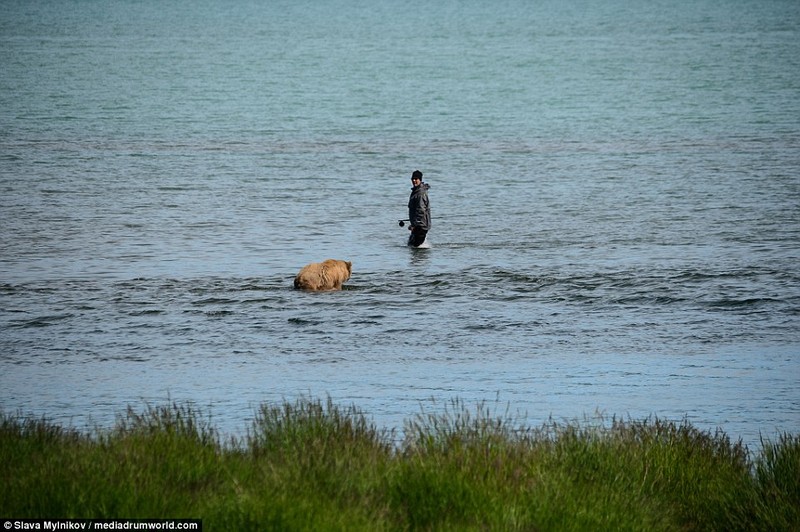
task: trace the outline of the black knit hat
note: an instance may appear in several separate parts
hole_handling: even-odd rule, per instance
[[[415,170],[412,174],[411,180],[412,179],[418,179],[422,180],[423,174],[421,171],[417,170]]]

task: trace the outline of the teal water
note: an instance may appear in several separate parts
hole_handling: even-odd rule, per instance
[[[227,430],[241,428],[259,402],[313,394],[360,406],[382,424],[396,426],[430,402],[500,400],[535,424],[546,419],[602,414],[680,418],[757,443],[759,435],[800,428],[800,167],[800,4],[794,1],[553,2],[545,1],[358,2],[76,1],[4,2],[0,32],[0,406],[76,423],[110,420],[129,403],[186,400],[210,407]],[[409,250],[396,220],[405,217],[411,170],[423,170],[433,204],[432,250]],[[353,277],[341,294],[304,294],[291,290],[292,277],[304,264],[330,257],[353,261]]]

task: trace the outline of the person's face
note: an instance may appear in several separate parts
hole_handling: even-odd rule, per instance
[[[411,179],[412,185],[416,187],[417,186],[421,183],[421,179],[417,177],[412,177]]]

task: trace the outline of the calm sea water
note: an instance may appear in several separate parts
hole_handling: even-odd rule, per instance
[[[601,416],[681,418],[756,445],[761,435],[800,431],[800,4],[794,0],[652,1],[394,1],[9,1],[4,2],[0,25],[0,400],[3,411],[33,413],[78,426],[110,423],[126,406],[177,400],[200,404],[224,431],[242,431],[259,403],[313,396],[359,406],[380,425],[398,428],[422,408],[434,412],[450,399],[496,402],[531,423]],[[411,171],[420,168],[430,186],[434,222],[429,250],[408,249],[398,219],[405,218]],[[301,266],[330,257],[353,261],[353,277],[342,293],[308,294],[290,288]]]

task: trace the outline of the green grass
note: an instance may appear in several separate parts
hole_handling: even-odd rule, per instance
[[[721,432],[711,433],[680,423],[659,420],[555,423],[533,428],[521,425],[507,414],[495,415],[483,403],[472,410],[455,400],[440,414],[421,413],[405,423],[401,434],[377,428],[357,407],[340,407],[327,400],[303,399],[296,402],[261,406],[244,437],[223,439],[208,419],[188,405],[174,403],[121,414],[113,429],[83,432],[24,416],[0,414],[0,515],[17,517],[78,518],[200,518],[208,530],[800,530],[800,437],[784,434],[775,441],[764,440],[756,456]]]

